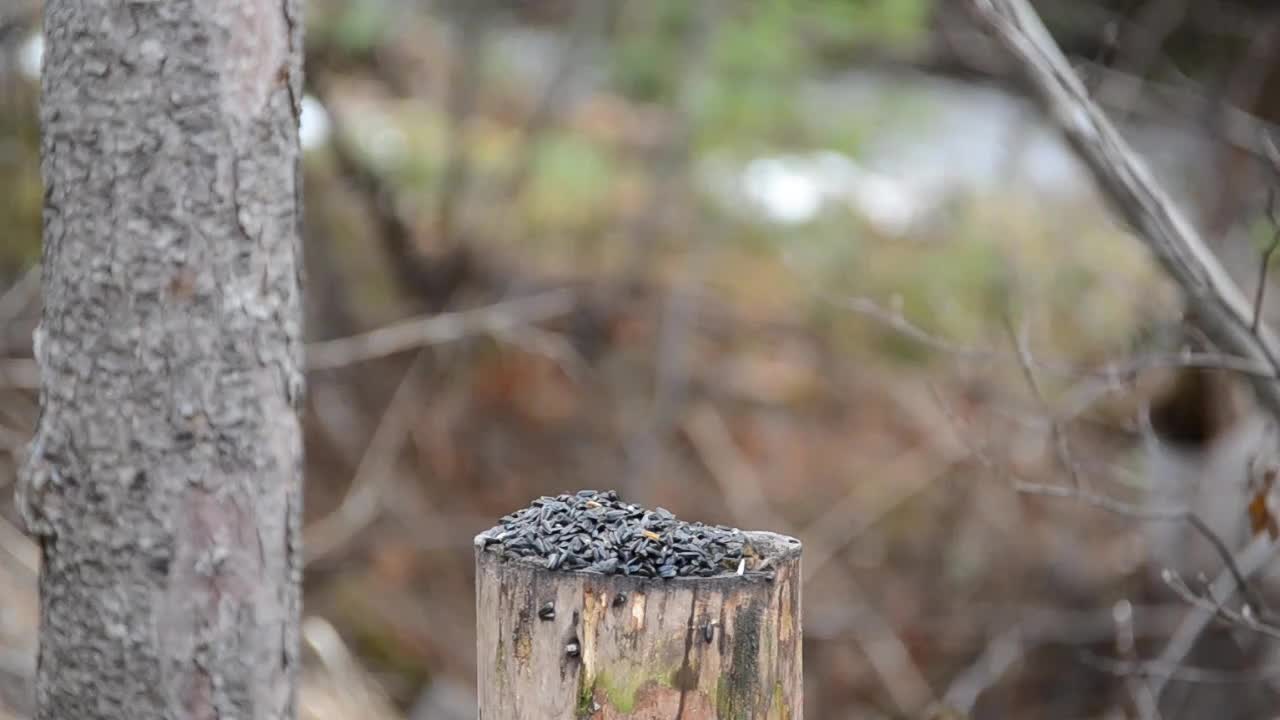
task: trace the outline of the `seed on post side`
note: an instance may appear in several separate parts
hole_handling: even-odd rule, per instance
[[[565,652],[568,657],[575,658],[580,655],[580,646],[577,640],[575,639],[566,644],[565,648]]]
[[[595,563],[588,567],[589,571],[607,574],[613,574],[617,567],[618,563],[617,558],[608,558]]]
[[[624,592],[620,592],[615,595],[612,602],[612,607],[617,608],[621,607],[627,602],[627,594]]]
[[[714,624],[709,621],[703,624],[703,636],[706,643],[711,643],[714,638]]]
[[[554,603],[549,601],[540,608],[538,612],[538,616],[541,620],[546,621],[554,619],[556,615]]]

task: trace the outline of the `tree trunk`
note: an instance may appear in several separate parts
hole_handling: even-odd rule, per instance
[[[40,421],[25,466],[17,497],[28,528],[42,545],[40,648],[36,684],[37,719],[284,718],[295,716],[300,575],[301,439],[297,409],[303,392],[299,250],[300,191],[298,124],[301,89],[301,14],[298,0],[46,0],[42,121],[45,197],[43,318],[34,343],[42,377]]]

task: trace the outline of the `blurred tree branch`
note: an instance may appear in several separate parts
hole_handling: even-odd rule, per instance
[[[1226,144],[1254,158],[1265,158],[1261,134],[1274,131],[1273,119],[1260,117],[1253,108],[1269,57],[1266,50],[1274,17],[1255,10],[1238,17],[1209,13],[1201,3],[1192,3],[1182,25],[1196,27],[1196,32],[1211,39],[1236,42],[1249,41],[1249,48],[1235,65],[1234,80],[1223,78],[1219,88],[1207,88],[1174,70],[1171,77],[1151,77],[1145,72],[1170,60],[1138,49],[1125,53],[1117,66],[1097,61],[1098,49],[1077,36],[1072,52],[1072,65],[1092,91],[1095,103],[1111,112],[1161,125],[1182,121],[1212,106],[1212,131]],[[940,7],[931,38],[921,47],[907,50],[870,44],[858,49],[853,57],[855,64],[885,72],[919,72],[963,82],[993,83],[1014,93],[1023,93],[1027,88],[1015,84],[1019,70],[1004,52],[970,24],[952,15],[952,2]],[[1076,25],[1105,28],[1120,35],[1117,44],[1130,40],[1146,47],[1159,46],[1168,27],[1147,27],[1141,18],[1131,22],[1118,14],[1098,12]],[[1232,102],[1221,102],[1225,92]],[[1246,33],[1237,25],[1250,28]]]
[[[435,228],[436,240],[448,249],[466,243],[457,225],[458,200],[465,195],[471,176],[470,160],[467,151],[467,132],[468,122],[474,112],[480,89],[480,80],[485,48],[493,9],[486,0],[468,0],[463,6],[457,22],[457,57],[451,77],[447,102],[449,151],[440,185],[440,192],[436,208]]]
[[[434,314],[410,319],[354,336],[309,344],[307,351],[308,370],[333,369],[417,348],[459,340],[471,336],[490,334],[503,335],[512,333],[522,326],[563,316],[572,310],[574,297],[568,290],[555,290],[541,294],[516,298],[470,310]]]
[[[1280,345],[1269,328],[1256,322],[1256,308],[1249,302],[1199,235],[1095,103],[1032,8],[1025,0],[970,0],[965,4],[979,24],[1016,60],[1025,79],[1051,122],[1061,131],[1090,172],[1105,197],[1183,290],[1194,322],[1220,349],[1268,365],[1274,377],[1251,379],[1261,402],[1273,419],[1280,419],[1280,383],[1275,382],[1274,371],[1280,368]],[[1257,537],[1216,579],[1210,593],[1217,609],[1238,589],[1247,588],[1242,581],[1259,570],[1274,556],[1276,544],[1266,535]],[[1173,667],[1182,662],[1212,617],[1222,613],[1194,604],[1193,610],[1167,644],[1159,662]],[[1150,696],[1158,700],[1166,686],[1167,677],[1157,677],[1149,687]]]
[[[590,63],[591,40],[595,37],[604,34],[621,5],[599,0],[578,0],[572,7],[572,17],[563,48],[549,81],[536,100],[535,104],[519,130],[522,141],[511,174],[500,184],[495,196],[495,202],[501,204],[512,203],[521,195],[530,180],[535,162],[536,141],[553,124],[567,89],[575,75]]]
[[[6,0],[6,8],[0,8],[0,37],[3,37],[11,31],[21,31],[36,24],[39,19],[41,4],[35,0]]]
[[[1280,372],[1280,342],[1268,327],[1252,332],[1252,306],[1184,215],[1149,172],[1147,168],[1092,99],[1033,9],[1023,0],[967,0],[974,17],[1019,63],[1022,73],[1052,123],[1059,128],[1089,170],[1105,197],[1185,292],[1191,311],[1207,334],[1223,350],[1270,367],[1272,378],[1251,378],[1261,400],[1273,417],[1280,418],[1280,384],[1273,381]]]
[[[1184,660],[1201,634],[1213,619],[1221,616],[1221,611],[1237,589],[1233,572],[1225,568],[1206,589],[1205,594],[1211,601],[1208,606],[1192,603],[1192,610],[1173,634],[1156,663],[1167,667],[1178,667]],[[1266,534],[1257,537],[1236,556],[1236,565],[1239,572],[1247,576],[1254,574],[1275,558],[1277,546]],[[1170,677],[1163,675],[1153,679],[1151,690],[1158,698],[1164,690]],[[1177,590],[1179,579],[1170,572],[1167,582]],[[1241,627],[1253,628],[1254,624],[1250,622],[1240,622]]]

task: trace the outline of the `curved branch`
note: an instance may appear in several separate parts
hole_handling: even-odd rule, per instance
[[[1252,305],[1148,169],[1093,100],[1027,0],[966,0],[965,4],[977,20],[1014,59],[1049,120],[1063,133],[1095,180],[1102,194],[1185,292],[1190,308],[1211,340],[1224,351],[1280,371],[1280,342],[1269,328],[1259,326],[1254,333]],[[1261,401],[1274,418],[1280,419],[1280,383],[1254,376],[1253,382]]]

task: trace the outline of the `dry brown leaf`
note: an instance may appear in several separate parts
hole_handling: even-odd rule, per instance
[[[1270,506],[1269,500],[1275,481],[1277,473],[1277,468],[1271,467],[1264,472],[1261,486],[1253,496],[1249,504],[1248,509],[1252,530],[1255,536],[1266,530],[1272,539],[1276,539],[1280,532],[1280,528]]]

